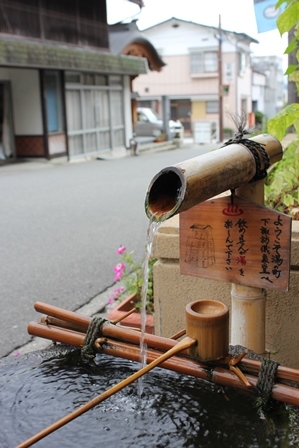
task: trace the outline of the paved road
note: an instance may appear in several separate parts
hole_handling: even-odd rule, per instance
[[[28,342],[31,338],[27,333],[27,323],[39,317],[33,309],[34,302],[39,300],[71,310],[75,310],[112,285],[112,268],[117,261],[116,250],[121,243],[135,251],[137,260],[141,260],[144,253],[148,220],[144,211],[144,198],[149,183],[153,176],[164,167],[209,151],[213,146],[194,145],[172,151],[151,153],[143,153],[138,157],[127,157],[120,159],[58,164],[47,163],[42,161],[22,163],[0,168],[1,204],[0,232],[1,236],[0,257],[1,262],[0,279],[1,288],[0,295],[0,357],[4,356]]]

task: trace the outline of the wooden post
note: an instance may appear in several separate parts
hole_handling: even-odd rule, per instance
[[[260,354],[265,353],[265,330],[266,308],[266,299],[267,295],[265,289],[246,286],[238,284],[232,284],[231,295],[231,345],[242,345]],[[260,205],[264,205],[264,180],[259,181],[236,189],[236,194],[244,198],[252,201]]]

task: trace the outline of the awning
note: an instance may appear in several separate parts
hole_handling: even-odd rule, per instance
[[[147,59],[143,58],[122,55],[120,56],[94,50],[63,45],[39,43],[30,41],[14,39],[6,39],[0,38],[0,66],[31,68],[46,68],[66,70],[74,70],[110,74],[135,75],[147,73],[148,69]]]

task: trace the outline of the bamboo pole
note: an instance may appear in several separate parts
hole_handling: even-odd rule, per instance
[[[51,340],[51,341],[71,345],[77,347],[83,347],[85,336],[85,334],[66,329],[38,323],[34,322],[30,322],[28,325],[28,334],[32,335]]]
[[[201,363],[193,359],[181,356],[175,356],[160,365],[160,367],[177,372],[181,374],[188,375],[214,383],[223,386],[231,387],[254,394],[256,385],[258,380],[252,371],[251,374],[246,374],[246,378],[250,383],[252,387],[248,388],[234,373],[224,368],[224,360],[222,368],[219,364],[219,360],[215,363]],[[140,358],[139,348],[111,340],[108,340],[102,351],[106,354],[138,362]],[[278,401],[299,407],[299,389],[281,383],[277,383],[273,386],[272,393],[272,398]],[[154,350],[149,349],[146,351],[147,357],[147,361],[150,362],[159,354]],[[254,368],[253,371],[257,373],[256,368],[259,361],[248,360]],[[294,376],[289,372],[290,376],[294,381]],[[299,379],[299,375],[297,370],[297,383]],[[243,361],[238,366],[242,367]],[[245,365],[248,367],[246,359]],[[292,369],[287,369],[291,371]]]
[[[256,163],[251,151],[242,144],[232,144],[217,150],[185,161],[169,167],[165,168],[155,175],[149,185],[145,200],[145,210],[149,218],[158,221],[163,221],[178,213],[185,211],[197,204],[226,191],[249,183],[256,173]],[[282,147],[279,141],[270,135],[263,134],[249,139],[262,144],[269,156],[270,165],[282,158]],[[264,168],[264,162],[261,157],[261,167]]]
[[[168,351],[160,356],[149,364],[144,367],[127,378],[93,399],[87,403],[43,430],[18,446],[18,448],[26,448],[30,446],[63,426],[89,410],[136,380],[169,358],[178,353],[189,348],[196,343],[196,340],[187,336],[181,341],[177,342],[177,344]]]
[[[92,319],[89,317],[40,302],[38,302],[34,305],[43,313],[48,311],[54,313],[59,319],[63,316],[65,320],[60,319],[66,326],[63,328],[68,328],[68,322],[85,322],[81,328],[81,333],[86,333],[89,325]],[[116,339],[126,342],[132,343],[139,346],[141,337],[140,332],[119,327],[108,322],[102,327],[104,337],[110,337],[115,340]],[[64,343],[80,347],[83,346],[85,334],[79,336],[82,337],[78,339],[78,344],[60,340],[59,328],[55,328],[55,333],[50,333],[54,327],[42,325],[32,322],[28,326],[28,330],[29,334]],[[174,339],[187,333],[183,330],[170,338],[159,337],[155,335],[145,334],[147,346],[156,349],[164,349],[164,351],[175,345]],[[277,380],[282,381],[290,381],[299,382],[299,370],[282,366],[279,366],[277,372]],[[247,358],[243,358],[239,365],[241,366],[242,370],[258,375],[261,365],[260,361]],[[218,360],[218,363],[226,363],[226,361]],[[158,344],[157,341],[162,341],[162,344]],[[47,333],[47,328],[50,331]]]
[[[237,377],[235,373],[228,370],[229,357],[214,362],[202,363],[181,352],[181,356],[174,356],[161,364],[162,368],[175,371],[180,374],[189,375],[215,383],[222,386],[226,386],[254,393],[257,382],[257,378],[261,365],[259,361],[248,359],[243,359],[238,365],[242,371],[246,371],[246,378],[253,387],[249,388]],[[33,323],[29,324],[31,333],[55,341],[82,347],[84,342],[84,334],[77,333],[77,338],[74,338],[74,331]],[[114,340],[103,336],[103,339],[100,351],[105,354],[131,360],[136,362],[140,361],[140,347],[127,342]],[[272,395],[273,399],[299,407],[299,389],[277,382],[272,389]],[[277,381],[290,381],[299,382],[299,371],[294,369],[287,368],[279,366],[277,374]],[[147,362],[151,362],[164,353],[159,350],[148,348],[146,351],[146,355]]]
[[[34,309],[38,312],[46,314],[53,317],[71,322],[81,327],[82,331],[86,332],[91,321],[91,318],[87,316],[74,312],[57,307],[43,302],[37,301],[34,305]]]
[[[236,284],[232,284],[231,291],[231,341],[232,345],[240,344],[258,353],[265,353],[266,339],[266,308],[267,290],[260,288]],[[249,185],[243,186],[236,189],[236,194],[241,197],[264,206],[264,181],[262,180]]]
[[[44,302],[36,302],[34,305],[35,310],[42,313],[46,313],[53,317],[79,325],[81,331],[86,332],[91,321],[91,318],[74,312],[65,310],[58,307],[43,303]],[[109,337],[116,338],[125,341],[137,344],[139,345],[141,336],[140,332],[130,329],[121,328],[107,321],[103,326],[103,335]],[[176,345],[176,342],[171,339],[145,333],[144,340],[148,347],[160,349],[164,351]],[[29,324],[28,329],[29,335],[32,327],[33,328],[31,324]]]

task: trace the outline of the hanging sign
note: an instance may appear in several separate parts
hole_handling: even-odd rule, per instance
[[[180,270],[182,274],[220,280],[255,287],[285,291],[289,289],[290,254],[291,238],[291,217],[235,196],[227,196],[206,201],[180,214]]]

